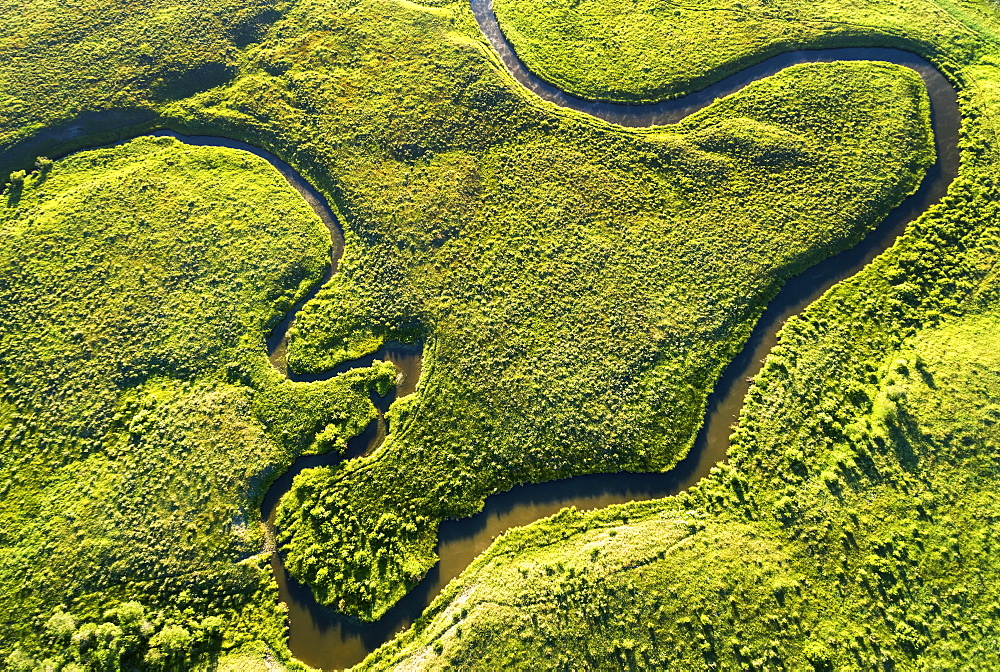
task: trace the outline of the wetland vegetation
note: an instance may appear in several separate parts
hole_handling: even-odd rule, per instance
[[[419,661],[426,669],[457,664],[476,670],[517,663],[567,669],[595,666],[859,669],[997,665],[997,581],[992,524],[998,438],[992,416],[998,393],[992,331],[997,310],[995,265],[997,248],[994,114],[992,56],[984,55],[977,66],[963,69],[964,159],[962,174],[944,201],[910,228],[897,245],[856,278],[839,285],[787,326],[748,395],[727,463],[686,494],[660,502],[625,505],[591,513],[566,512],[541,523],[506,534],[435,602],[416,627],[372,656],[362,667],[383,668]],[[969,24],[983,30],[994,18],[975,14]],[[965,56],[958,49],[947,54],[959,64]],[[967,29],[954,21],[940,31]],[[989,33],[977,47],[988,53]]]
[[[804,64],[762,80],[671,127],[630,131],[540,103],[503,73],[464,2],[311,0],[276,4],[99,3],[79,22],[53,2],[9,0],[0,13],[15,18],[1,32],[0,174],[11,174],[0,205],[3,331],[0,349],[0,536],[0,649],[10,667],[169,668],[291,665],[257,506],[267,485],[302,452],[339,448],[376,414],[368,394],[388,386],[388,364],[352,371],[322,382],[291,383],[268,364],[266,333],[323,274],[330,237],[306,204],[265,162],[244,153],[149,138],[35,165],[36,159],[160,127],[245,139],[286,159],[326,196],[343,222],[346,250],[337,275],[303,308],[290,332],[288,363],[300,373],[323,371],[393,340],[427,340],[421,386],[389,410],[390,438],[371,456],[301,473],[278,508],[278,539],[288,567],[323,603],[365,620],[382,614],[433,565],[438,522],[472,514],[493,491],[575,474],[670,468],[693,444],[708,393],[782,280],[858,240],[917,185],[933,158],[925,90],[911,70],[883,63]],[[997,597],[989,528],[995,386],[989,335],[995,316],[995,66],[992,8],[974,3],[781,3],[730,11],[672,10],[671,30],[687,34],[684,71],[643,32],[662,29],[651,7],[621,11],[609,0],[578,6],[582,28],[567,29],[565,7],[497,0],[501,23],[527,64],[570,92],[597,98],[645,100],[684,92],[793,44],[907,46],[930,58],[962,85],[965,165],[951,195],[872,268],[834,290],[790,326],[751,390],[729,463],[686,496],[585,514],[570,512],[507,535],[445,592],[416,627],[375,654],[365,665],[601,665],[931,665],[960,654],[991,660]],[[581,39],[599,44],[603,70],[577,57]],[[712,21],[713,45],[698,41]]]
[[[967,26],[996,22],[992,11],[984,15],[970,10],[986,3],[929,2],[925,0],[868,0],[860,4],[833,0],[805,3],[800,0],[696,0],[686,3],[645,0],[491,0],[504,32],[521,58],[532,71],[566,91],[588,99],[636,103],[652,102],[689,93],[776,54],[803,48],[871,46],[896,47],[934,57],[969,58],[979,50],[982,40]],[[955,21],[951,15],[961,16],[966,22]]]
[[[566,155],[555,146],[535,140],[528,151],[506,147],[489,152],[464,187],[470,197],[477,193],[487,209],[469,214],[447,243],[422,251],[397,238],[410,267],[399,295],[420,297],[415,316],[432,330],[431,377],[395,426],[405,429],[372,457],[300,478],[279,509],[278,524],[289,570],[314,588],[321,601],[367,619],[376,618],[431,566],[438,522],[475,513],[484,496],[520,482],[536,482],[580,473],[669,469],[691,445],[712,383],[778,285],[773,278],[788,275],[853,242],[918,183],[890,169],[899,159],[909,164],[904,174],[919,179],[930,159],[926,96],[916,76],[898,67],[872,64],[840,64],[831,68],[804,66],[752,87],[643,143],[651,158],[621,147],[587,152],[602,163],[579,165],[586,153]],[[338,294],[322,293],[304,309],[288,352],[291,365],[307,370],[335,365],[340,332],[325,329],[351,313]],[[573,190],[543,180],[554,166],[576,174]],[[501,197],[525,202],[528,213],[490,208]],[[773,94],[794,77],[798,87],[794,104]],[[862,165],[886,165],[877,188]],[[621,229],[610,222],[611,208],[632,213]],[[821,159],[811,147],[839,147]],[[422,179],[434,173],[422,166],[413,169]],[[429,188],[404,190],[408,200]],[[902,142],[912,153],[895,153]]]

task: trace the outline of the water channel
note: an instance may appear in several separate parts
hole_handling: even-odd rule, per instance
[[[776,335],[785,321],[805,308],[836,283],[855,274],[895,241],[909,223],[942,198],[959,169],[958,143],[960,119],[956,90],[933,65],[912,53],[890,48],[852,48],[794,51],[770,58],[689,96],[653,105],[622,105],[583,100],[569,95],[538,78],[519,60],[497,24],[490,0],[472,0],[472,9],[483,32],[514,79],[545,100],[624,126],[649,126],[673,123],[750,83],[799,63],[868,60],[889,62],[912,68],[923,80],[931,101],[931,115],[937,159],[916,193],[905,200],[857,245],[825,260],[788,281],[768,305],[740,354],[728,365],[709,398],[704,423],[691,453],[669,472],[652,474],[625,473],[585,475],[553,482],[520,486],[487,499],[483,512],[466,519],[444,522],[439,529],[438,553],[440,560],[425,578],[380,620],[366,625],[332,612],[316,603],[309,589],[288,578],[276,554],[272,563],[282,598],[289,607],[289,645],[295,657],[312,666],[327,669],[350,667],[413,622],[450,581],[457,576],[505,530],[532,522],[569,506],[587,510],[630,501],[660,498],[678,493],[702,479],[715,464],[725,459],[732,425],[736,421],[751,379],[760,370],[763,359],[776,343]],[[290,483],[284,476],[272,489],[262,509],[265,518]],[[380,439],[371,436],[351,442],[350,456],[370,451]],[[397,395],[411,392],[416,355],[412,355]],[[323,456],[301,459],[302,465],[323,463]],[[291,473],[299,471],[298,462]]]
[[[929,93],[937,159],[917,191],[896,208],[857,245],[823,261],[788,281],[768,305],[742,351],[726,368],[708,400],[705,421],[691,453],[668,473],[585,475],[554,482],[520,486],[487,499],[484,511],[467,519],[444,522],[439,528],[438,563],[425,578],[379,621],[365,625],[319,606],[308,589],[288,577],[277,553],[271,558],[280,596],[289,609],[289,645],[294,655],[306,664],[326,670],[351,666],[417,619],[450,580],[459,575],[504,530],[535,521],[572,505],[583,511],[623,502],[667,497],[692,486],[727,456],[730,427],[737,419],[749,382],[776,341],[776,334],[789,317],[800,312],[834,284],[854,274],[891,245],[908,224],[943,196],[959,169],[958,141],[960,121],[956,90],[932,64],[909,52],[886,48],[853,48],[795,51],[770,58],[689,96],[653,105],[622,105],[583,100],[561,91],[532,74],[518,58],[497,24],[490,0],[471,0],[472,10],[482,30],[513,78],[543,99],[622,126],[649,126],[673,123],[752,82],[799,63],[856,60],[884,61],[909,67],[920,75]],[[421,346],[390,342],[379,351],[316,376],[289,373],[285,359],[287,331],[299,309],[334,275],[343,249],[343,234],[327,201],[287,163],[250,144],[212,136],[182,136],[166,130],[152,135],[169,135],[189,144],[227,147],[250,152],[270,162],[305,199],[325,223],[331,234],[331,263],[324,277],[275,328],[267,343],[271,363],[293,381],[321,380],[381,358],[392,362],[399,372],[396,388],[383,398],[371,395],[379,415],[363,433],[350,441],[345,456],[325,455],[300,457],[269,489],[260,508],[269,528],[278,499],[290,488],[293,477],[306,468],[325,466],[370,453],[382,442],[388,430],[383,414],[394,399],[413,392],[420,376]]]

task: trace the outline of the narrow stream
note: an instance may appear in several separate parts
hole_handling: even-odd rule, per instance
[[[879,60],[909,67],[920,75],[930,95],[937,158],[917,192],[894,209],[882,223],[854,247],[821,262],[788,281],[769,304],[742,351],[725,370],[709,398],[705,421],[691,453],[668,473],[642,474],[585,475],[554,482],[521,486],[488,498],[483,512],[469,518],[441,524],[437,551],[441,560],[415,588],[377,623],[363,624],[327,610],[316,603],[309,589],[288,578],[276,556],[273,564],[283,600],[289,605],[290,647],[295,657],[312,666],[327,669],[350,667],[412,623],[449,582],[457,576],[505,530],[532,522],[571,505],[584,510],[637,500],[660,498],[678,493],[704,477],[715,464],[725,459],[732,425],[736,421],[751,378],[759,372],[763,359],[775,344],[777,332],[789,317],[798,313],[836,283],[856,273],[895,241],[908,224],[941,198],[958,172],[959,156],[957,147],[960,121],[956,90],[934,66],[910,52],[885,48],[857,48],[796,51],[771,58],[690,96],[654,105],[633,106],[587,101],[568,95],[537,77],[525,67],[499,29],[489,0],[472,0],[472,9],[482,29],[513,78],[545,100],[624,126],[648,126],[673,123],[750,83],[798,63],[852,60]]]
[[[960,119],[956,90],[928,61],[906,51],[883,48],[856,48],[790,52],[759,63],[695,94],[655,105],[633,106],[587,101],[565,93],[538,78],[525,67],[503,35],[492,12],[492,0],[470,0],[477,21],[512,76],[543,99],[623,126],[648,126],[673,123],[752,82],[798,63],[844,60],[878,60],[907,66],[921,75],[930,96],[937,158],[917,193],[908,198],[856,246],[827,259],[788,281],[767,307],[742,351],[727,367],[709,398],[705,421],[691,453],[668,473],[585,475],[554,482],[521,486],[488,498],[483,512],[467,519],[445,522],[439,527],[438,562],[422,582],[380,620],[366,625],[318,606],[309,589],[288,578],[278,554],[272,554],[272,565],[281,598],[289,607],[289,646],[296,657],[312,667],[336,669],[354,665],[417,618],[450,580],[459,575],[504,530],[535,521],[572,505],[583,511],[629,501],[662,498],[691,487],[727,455],[731,425],[736,421],[751,379],[760,370],[763,359],[775,343],[777,332],[788,318],[800,312],[834,284],[854,274],[893,243],[907,224],[944,196],[959,167],[958,139]],[[367,454],[379,446],[388,431],[383,414],[394,399],[413,392],[420,376],[422,348],[417,345],[389,343],[379,351],[316,376],[289,373],[285,358],[287,331],[297,312],[334,274],[343,249],[343,236],[334,214],[324,198],[286,162],[250,144],[212,136],[182,136],[167,130],[152,134],[170,136],[188,144],[227,147],[250,152],[270,162],[306,200],[325,223],[331,234],[331,263],[323,279],[275,327],[266,344],[274,367],[296,382],[324,379],[382,358],[392,362],[399,372],[396,388],[385,397],[371,396],[379,415],[363,433],[350,441],[345,455],[302,456],[270,487],[260,507],[270,533],[276,503],[303,469],[328,465]]]

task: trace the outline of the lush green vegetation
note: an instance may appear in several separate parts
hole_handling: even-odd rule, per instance
[[[451,150],[414,164],[381,165],[354,199],[386,218],[428,212],[420,203],[443,180],[469,200],[464,213],[441,212],[447,239],[421,248],[419,231],[392,229],[371,237],[365,260],[344,274],[341,283],[305,308],[289,350],[290,363],[304,369],[326,369],[346,352],[337,322],[370,325],[371,334],[419,321],[432,334],[431,374],[393,440],[374,456],[300,478],[280,509],[278,522],[290,572],[313,587],[321,601],[370,619],[395,602],[431,565],[439,520],[472,514],[486,495],[519,482],[546,480],[575,473],[669,468],[690,445],[713,381],[784,276],[853,241],[915,185],[929,159],[925,93],[913,73],[891,65],[804,66],[752,87],[668,132],[606,146],[597,139],[615,137],[580,124],[575,152],[537,136],[482,152]],[[384,268],[391,253],[405,279],[394,286],[410,312],[385,314],[397,307],[341,300],[347,291],[384,300],[370,269]]]
[[[395,0],[314,0],[248,9],[248,38],[211,28],[232,6],[97,4],[77,24],[66,9],[37,1],[3,5],[0,72],[10,113],[2,119],[2,174],[28,165],[40,148],[82,144],[125,122],[248,139],[288,159],[326,193],[342,215],[348,247],[341,274],[303,314],[289,353],[298,370],[320,370],[393,336],[429,339],[420,394],[394,409],[393,437],[371,458],[301,476],[280,514],[289,565],[324,601],[366,618],[379,614],[431,565],[437,521],[474,512],[485,495],[514,484],[576,473],[669,467],[690,445],[709,387],[783,277],[850,243],[916,184],[928,160],[926,100],[912,72],[875,63],[805,66],[762,82],[673,128],[630,132],[536,103],[501,72],[463,1],[429,6]],[[10,184],[3,203],[3,437],[0,566],[0,649],[11,665],[153,661],[163,666],[262,665],[265,648],[287,657],[254,503],[264,484],[330,424],[341,442],[371,417],[366,390],[386,374],[384,367],[313,385],[291,385],[268,366],[261,345],[263,331],[320,275],[327,238],[300,200],[261,162],[229,152],[182,150],[169,141],[144,141],[122,148],[75,156]],[[897,454],[884,399],[902,400],[924,433],[966,436],[933,414],[936,393],[892,364],[917,352],[936,380],[948,380],[945,340],[982,327],[959,301],[970,287],[989,300],[993,114],[1000,78],[988,39],[971,32],[993,30],[986,5],[869,4],[840,7],[810,5],[869,18],[871,40],[908,39],[949,68],[964,86],[968,161],[961,194],[920,230],[919,250],[871,273],[786,333],[791,357],[760,378],[733,466],[688,498],[563,519],[508,536],[376,665],[416,653],[427,663],[540,657],[552,640],[581,667],[586,652],[674,661],[737,660],[723,633],[747,640],[745,660],[857,660],[837,634],[870,626],[882,649],[860,648],[856,656],[928,656],[990,625],[978,596],[960,616],[946,602],[973,579],[934,555],[925,578],[905,563],[925,561],[901,541],[923,490],[938,494],[948,479],[921,462],[917,473]],[[922,505],[935,520],[916,519],[937,549],[965,523],[957,494],[988,493],[975,450],[924,443],[910,435],[915,455],[933,448],[963,488]],[[901,639],[900,604],[926,604],[937,650]],[[487,614],[501,599],[524,626],[520,645]],[[963,557],[981,558],[976,519],[958,539]],[[851,381],[863,386],[872,408],[843,401]],[[135,62],[145,34],[163,40]],[[720,616],[718,585],[737,601]],[[898,584],[865,564],[882,558]],[[629,568],[646,553],[651,579]],[[219,77],[185,76],[203,62]],[[89,47],[111,37],[123,42],[102,52]],[[726,70],[718,61],[701,66],[708,77]],[[847,445],[860,457],[852,481]],[[196,81],[219,86],[190,97]],[[799,452],[802,471],[783,468]],[[643,614],[639,627],[618,614]]]
[[[1000,281],[996,271],[1000,185],[988,165],[969,169],[943,204],[910,230],[899,244],[856,278],[837,287],[783,329],[781,342],[756,378],[734,437],[729,461],[689,493],[662,501],[621,506],[591,513],[568,512],[505,535],[435,602],[418,626],[379,651],[361,667],[381,669],[418,662],[421,669],[486,669],[530,665],[559,669],[616,668],[689,669],[714,666],[724,669],[993,669],[1000,663],[1000,589],[996,531],[1000,413]]]
[[[263,346],[265,331],[322,273],[330,243],[327,231],[301,198],[268,163],[240,151],[185,147],[173,139],[146,139],[113,148],[76,154],[11,183],[0,206],[0,613],[5,622],[0,641],[13,668],[76,663],[86,669],[173,669],[203,663],[250,645],[252,651],[285,650],[283,623],[270,574],[257,505],[266,485],[323,431],[329,445],[341,445],[375,416],[367,392],[392,372],[386,365],[355,371],[323,384],[299,385],[287,382],[269,365]]]
[[[4,161],[0,161],[0,178],[40,153],[93,143],[95,134],[116,131],[121,127],[150,121],[163,103],[218,85],[235,74],[242,49],[262,37],[269,23],[279,16],[276,0],[209,0],[205,2],[113,0],[0,0],[0,63],[0,149],[5,150]],[[32,138],[40,140],[22,145],[17,142]],[[95,112],[109,110],[114,112],[98,116]]]
[[[924,0],[868,0],[860,4],[829,0],[805,3],[800,0],[696,0],[678,3],[652,0],[495,0],[494,9],[502,29],[530,70],[565,90],[586,98],[632,102],[647,102],[687,94],[776,54],[807,46],[811,48],[854,46],[895,46],[936,57],[971,59],[979,50],[982,40],[964,24],[950,19],[950,14],[966,14],[975,3],[935,3]]]
[[[996,336],[1000,307],[995,263],[998,247],[995,127],[999,74],[990,50],[992,15],[980,15],[968,23],[983,32],[981,59],[962,68],[962,51],[950,53],[963,89],[963,173],[944,202],[911,228],[899,244],[853,280],[840,285],[783,330],[782,339],[752,387],[734,441],[730,461],[688,494],[658,502],[630,505],[592,513],[569,512],[504,536],[437,600],[418,626],[375,654],[362,667],[381,668],[412,663],[431,670],[451,665],[485,670],[516,663],[566,668],[644,666],[685,669],[713,665],[724,668],[900,669],[997,666],[998,594],[995,529],[997,410],[1000,399]],[[958,30],[944,21],[941,33]]]

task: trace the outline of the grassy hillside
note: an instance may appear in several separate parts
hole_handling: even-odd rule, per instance
[[[951,15],[967,18],[976,3],[936,3],[929,0],[871,0],[861,3],[847,3],[837,0],[804,3],[799,0],[701,0],[679,3],[648,0],[494,0],[494,9],[502,29],[528,67],[543,78],[565,90],[585,98],[629,102],[648,102],[687,94],[773,55],[794,49],[846,46],[895,46],[933,57],[971,59],[980,51],[982,38]],[[979,13],[973,13],[979,23],[985,21]]]
[[[346,440],[375,415],[367,391],[382,371],[373,367],[312,387],[287,383],[269,366],[262,343],[267,328],[321,275],[330,241],[318,218],[275,170],[256,157],[238,151],[187,147],[167,138],[137,140],[124,146],[72,155],[10,185],[0,201],[0,569],[0,643],[14,669],[75,662],[89,669],[186,667],[252,642],[252,650],[284,650],[283,625],[263,546],[257,506],[265,484],[308,447],[317,431],[328,426]]]

